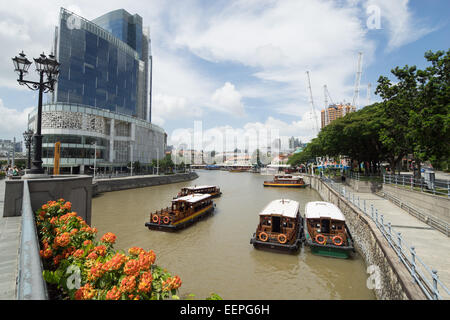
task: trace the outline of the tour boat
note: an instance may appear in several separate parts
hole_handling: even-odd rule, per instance
[[[174,199],[192,194],[207,194],[211,195],[212,198],[217,197],[219,197],[222,193],[219,187],[215,186],[210,186],[206,185],[204,186],[194,186],[186,187],[182,188],[180,192],[178,194]]]
[[[150,221],[144,224],[150,229],[178,230],[200,219],[214,210],[214,205],[210,194],[189,194],[189,195],[172,200],[172,206],[155,212],[150,214]]]
[[[348,258],[354,251],[353,239],[345,222],[345,218],[339,208],[332,203],[320,201],[307,202],[305,209],[304,230],[306,243],[311,247],[311,252],[319,255],[340,258]]]
[[[284,187],[303,188],[305,187],[309,184],[306,184],[301,176],[283,175],[275,175],[273,180],[271,181],[264,181],[264,186],[271,187]]]
[[[250,169],[247,167],[236,167],[238,168],[233,168],[228,171],[230,172],[249,172]]]
[[[299,212],[299,202],[287,199],[278,199],[270,202],[259,214],[259,223],[256,230],[250,242],[256,248],[264,248],[288,251],[293,252],[298,250],[303,239],[303,219]]]

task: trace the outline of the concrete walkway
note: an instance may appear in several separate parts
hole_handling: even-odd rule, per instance
[[[21,216],[15,217],[3,217],[3,208],[5,189],[5,179],[0,180],[0,300],[16,300],[16,284],[18,265],[20,236],[21,222]]]
[[[366,209],[369,214],[373,204],[374,210],[378,208],[378,216],[383,215],[385,226],[390,222],[393,231],[400,232],[403,240],[408,246],[403,246],[404,249],[414,246],[417,256],[431,269],[435,269],[441,282],[450,290],[450,238],[421,221],[416,218],[390,201],[372,193],[366,193],[356,192],[350,187],[345,184],[345,192],[350,192],[355,194],[356,199],[359,195],[360,203],[360,207],[363,207],[363,201],[366,201]],[[450,299],[450,296],[443,290],[438,290],[444,299]],[[398,239],[395,235],[394,240]],[[426,278],[431,279],[431,276]]]

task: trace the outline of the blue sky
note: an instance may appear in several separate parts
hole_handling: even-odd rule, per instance
[[[196,120],[202,120],[204,131],[211,132],[227,129],[239,134],[255,128],[270,128],[279,130],[282,136],[297,136],[306,142],[315,136],[305,72],[310,71],[314,102],[318,113],[324,106],[323,85],[327,85],[334,102],[352,102],[358,52],[363,52],[363,66],[358,107],[366,106],[367,84],[371,83],[374,92],[379,75],[388,75],[393,67],[407,65],[425,66],[424,52],[428,50],[449,50],[449,22],[450,2],[446,0],[401,0],[397,1],[379,0],[302,1],[298,0],[170,1],[157,0],[149,1],[41,1],[37,3],[21,0],[15,1],[15,6],[8,6],[6,0],[0,7],[0,41],[3,53],[0,59],[0,124],[0,138],[20,137],[26,126],[26,115],[37,103],[37,94],[19,86],[10,59],[23,49],[29,56],[37,56],[40,52],[49,50],[60,7],[64,7],[89,19],[93,19],[109,11],[122,8],[142,16],[145,25],[150,26],[154,59],[153,92],[153,122],[163,127],[169,135],[169,144],[178,144],[191,131]],[[368,29],[367,19],[373,22],[373,7],[379,11],[380,29]],[[372,102],[379,99],[372,94]]]

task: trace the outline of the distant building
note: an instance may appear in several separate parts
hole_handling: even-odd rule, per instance
[[[293,135],[290,139],[289,137],[289,149],[292,150],[293,150],[299,147],[302,147],[302,143],[298,138],[294,138]]]
[[[323,128],[335,120],[342,117],[351,112],[355,112],[357,108],[349,103],[346,104],[336,104],[328,106],[327,108],[321,111],[321,128]]]
[[[23,152],[22,143],[21,141],[19,142],[14,143],[12,140],[8,140],[0,139],[0,156],[7,157],[9,152],[10,157],[11,155],[12,157],[13,149],[15,153],[16,152],[20,153]]]

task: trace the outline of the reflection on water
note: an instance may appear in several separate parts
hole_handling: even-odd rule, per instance
[[[282,198],[299,201],[302,215],[307,202],[321,200],[317,192],[311,189],[263,188],[263,181],[269,177],[251,173],[233,173],[222,171],[206,171],[200,170],[198,179],[188,182],[106,193],[93,199],[92,210],[92,224],[99,229],[99,235],[109,231],[114,233],[119,237],[115,248],[125,250],[133,246],[140,246],[147,250],[152,248],[157,256],[157,263],[166,268],[173,274],[178,274],[183,282],[180,292],[181,296],[193,293],[199,299],[205,299],[212,291],[227,299],[375,299],[374,293],[365,286],[368,275],[362,258],[356,254],[354,258],[346,260],[329,258],[312,255],[308,247],[302,247],[298,254],[284,254],[253,249],[250,239],[258,223],[258,214],[269,201]],[[223,193],[222,197],[214,199],[216,210],[211,216],[175,233],[149,230],[143,224],[148,221],[150,212],[169,206],[173,197],[185,186],[207,184],[218,185]]]

